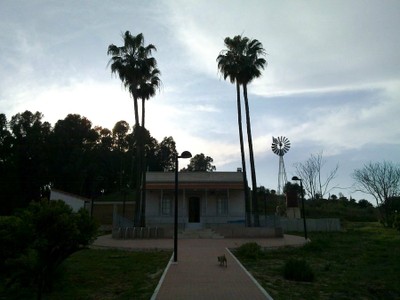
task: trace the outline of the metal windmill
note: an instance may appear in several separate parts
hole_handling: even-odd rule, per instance
[[[272,145],[271,147],[273,152],[279,156],[279,163],[278,184],[278,188],[277,192],[278,194],[282,194],[283,192],[283,188],[287,182],[287,178],[285,168],[283,156],[289,151],[290,147],[290,142],[288,138],[281,136],[276,138],[272,136]]]

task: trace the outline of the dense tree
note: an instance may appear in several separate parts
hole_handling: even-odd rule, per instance
[[[92,157],[92,153],[96,147],[99,136],[88,119],[77,114],[70,114],[63,120],[57,121],[52,132],[50,141],[52,156],[51,172],[53,175],[52,182],[57,188],[88,197],[91,197],[92,192],[92,188],[88,183],[96,171],[93,168],[94,164],[88,162]]]
[[[113,147],[113,138],[112,131],[106,128],[104,128],[100,126],[95,126],[95,128],[94,129],[98,136],[98,140],[97,141],[96,146],[100,148],[104,148],[105,150],[112,151]]]
[[[376,209],[367,201],[365,199],[364,201],[360,200],[361,204],[356,202],[354,199],[348,199],[344,196],[335,200],[317,199],[310,199],[305,201],[305,208],[306,214],[308,218],[339,218],[343,221],[360,222],[358,221],[367,222],[375,222],[378,217]]]
[[[118,121],[114,126],[112,130],[113,138],[115,144],[114,145],[117,150],[122,153],[122,152],[126,152],[128,150],[127,135],[129,131],[130,127],[128,122],[124,121]]]
[[[0,188],[1,198],[8,200],[3,200],[0,206],[0,214],[7,214],[11,212],[15,201],[13,190],[14,184],[17,180],[17,175],[15,171],[15,165],[13,161],[14,152],[13,149],[13,143],[14,139],[11,134],[9,130],[7,117],[3,114],[0,114]]]
[[[363,199],[360,199],[357,204],[358,204],[358,206],[362,208],[373,207],[372,203],[367,200]]]
[[[287,193],[289,191],[295,191],[299,198],[301,195],[301,189],[299,184],[297,183],[287,182],[283,188],[283,193]],[[304,187],[303,190],[304,192]]]
[[[7,278],[9,287],[27,286],[32,285],[37,290],[37,299],[41,299],[43,292],[50,290],[57,270],[61,263],[72,254],[87,247],[95,238],[97,231],[97,226],[84,209],[74,213],[70,206],[61,201],[43,201],[30,204],[27,209],[23,210],[13,217],[0,217],[0,243],[3,249],[0,253],[1,269],[0,273]]]
[[[391,225],[390,223],[392,211],[390,210],[391,202],[395,197],[400,195],[400,166],[388,161],[380,162],[375,163],[371,162],[364,165],[363,168],[355,170],[352,175],[356,183],[356,189],[361,192],[368,194],[374,197],[379,208],[380,208],[381,216],[384,225]]]
[[[329,171],[328,175],[324,178],[323,172],[323,168],[325,164],[323,157],[321,152],[317,154],[311,154],[311,157],[302,163],[296,163],[295,166],[297,176],[302,179],[304,189],[307,193],[312,199],[323,198],[332,188],[330,185],[332,181],[336,176],[339,166],[337,165],[333,169]]]
[[[277,194],[274,189],[268,189],[262,186],[257,189],[258,195],[258,203],[259,201],[258,207],[260,215],[269,216],[274,215],[281,216],[285,216],[286,212],[286,200],[283,194]]]
[[[216,168],[213,164],[212,166],[213,160],[212,158],[201,153],[196,155],[190,159],[190,162],[187,167],[182,169],[182,171],[197,172],[212,172],[216,170]]]
[[[305,210],[307,218],[338,218],[342,221],[359,222],[375,222],[378,218],[377,210],[369,201],[362,199],[358,202],[354,199],[345,197],[343,194],[339,193],[339,197],[327,199],[305,199]],[[266,215],[277,215],[282,217],[286,217],[287,198],[283,195],[278,195],[276,191],[267,189],[263,187],[258,188],[260,213]],[[285,193],[289,190],[296,190],[299,195],[301,187],[297,184],[288,183],[284,188]],[[400,196],[397,203],[400,212]]]
[[[8,140],[9,146],[11,146],[12,154],[7,162],[7,173],[12,176],[5,179],[13,190],[11,194],[7,194],[12,197],[8,201],[16,201],[15,206],[26,206],[32,200],[40,199],[40,187],[49,182],[49,170],[43,167],[48,165],[48,141],[51,130],[50,123],[42,121],[43,116],[40,112],[33,113],[29,111],[17,114],[12,117],[9,123],[12,139]],[[10,179],[14,182],[9,181]]]
[[[217,56],[218,67],[223,74],[225,80],[228,76],[233,84],[235,81],[237,85],[237,93],[239,96],[239,85],[242,85],[243,89],[244,102],[246,115],[246,120],[248,143],[249,148],[250,166],[252,181],[252,199],[254,215],[254,225],[259,226],[258,216],[257,197],[257,185],[253,147],[251,127],[250,113],[248,100],[247,85],[255,79],[261,76],[261,70],[265,68],[266,60],[260,56],[265,55],[265,51],[261,43],[255,39],[252,40],[246,37],[238,35],[233,38],[225,38],[224,42],[227,49],[222,51],[218,57]],[[240,105],[240,98],[237,96],[238,101]],[[239,106],[238,108],[238,116],[239,114]]]
[[[130,160],[127,154],[129,147],[129,145],[127,137],[129,133],[130,129],[129,123],[122,120],[117,122],[114,126],[112,130],[113,140],[113,147],[115,154],[115,159],[119,160],[116,164],[118,165],[118,175],[119,191],[125,195],[127,191],[127,187],[130,185],[129,180],[130,169],[127,169],[128,161]]]
[[[0,114],[0,163],[4,163],[10,153],[11,143],[11,134],[8,129],[8,123],[7,118],[5,114]]]
[[[32,113],[28,111],[12,116],[10,123],[4,114],[0,114],[0,215],[10,215],[15,208],[24,207],[32,200],[38,200],[43,197],[49,197],[49,186],[89,198],[97,198],[103,191],[107,194],[128,192],[135,189],[137,160],[136,149],[141,141],[147,157],[148,170],[155,171],[173,170],[173,164],[176,153],[175,143],[172,137],[165,137],[161,143],[154,139],[146,129],[140,137],[135,130],[131,131],[129,125],[126,121],[120,121],[116,123],[112,130],[98,126],[92,128],[92,123],[86,118],[76,114],[70,114],[64,119],[57,121],[53,129],[47,122],[43,122],[41,113]]]
[[[149,159],[148,162],[149,171],[174,171],[175,165],[175,159],[178,154],[176,150],[176,144],[172,136],[164,137],[164,138],[157,146],[155,142],[155,146]]]

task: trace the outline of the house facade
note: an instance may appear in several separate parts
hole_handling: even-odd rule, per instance
[[[223,224],[244,224],[245,220],[245,204],[243,184],[243,174],[240,172],[178,172],[178,223],[180,228],[203,228],[217,226]],[[175,198],[175,176],[174,172],[147,172],[146,177],[146,222],[147,226],[167,227],[173,224],[174,220]]]

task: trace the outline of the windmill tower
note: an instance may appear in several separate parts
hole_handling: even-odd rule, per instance
[[[290,142],[288,138],[281,136],[276,138],[272,136],[272,145],[271,147],[273,152],[279,156],[279,162],[278,183],[278,187],[277,191],[278,195],[283,193],[283,188],[287,182],[287,177],[285,169],[284,161],[283,156],[289,151],[290,147]]]

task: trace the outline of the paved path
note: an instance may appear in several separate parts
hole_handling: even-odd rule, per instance
[[[252,277],[232,255],[228,249],[235,248],[245,243],[256,242],[263,247],[277,247],[289,245],[295,246],[302,245],[305,241],[303,237],[285,235],[284,238],[247,239],[178,239],[178,263],[169,263],[152,298],[158,300],[175,299],[203,299],[210,300],[215,299],[219,300],[224,299],[271,299],[268,294]],[[94,242],[94,246],[127,249],[173,249],[173,239],[137,240],[114,240],[108,235],[100,237]],[[228,268],[219,266],[216,258],[222,254],[226,255],[228,262]]]

